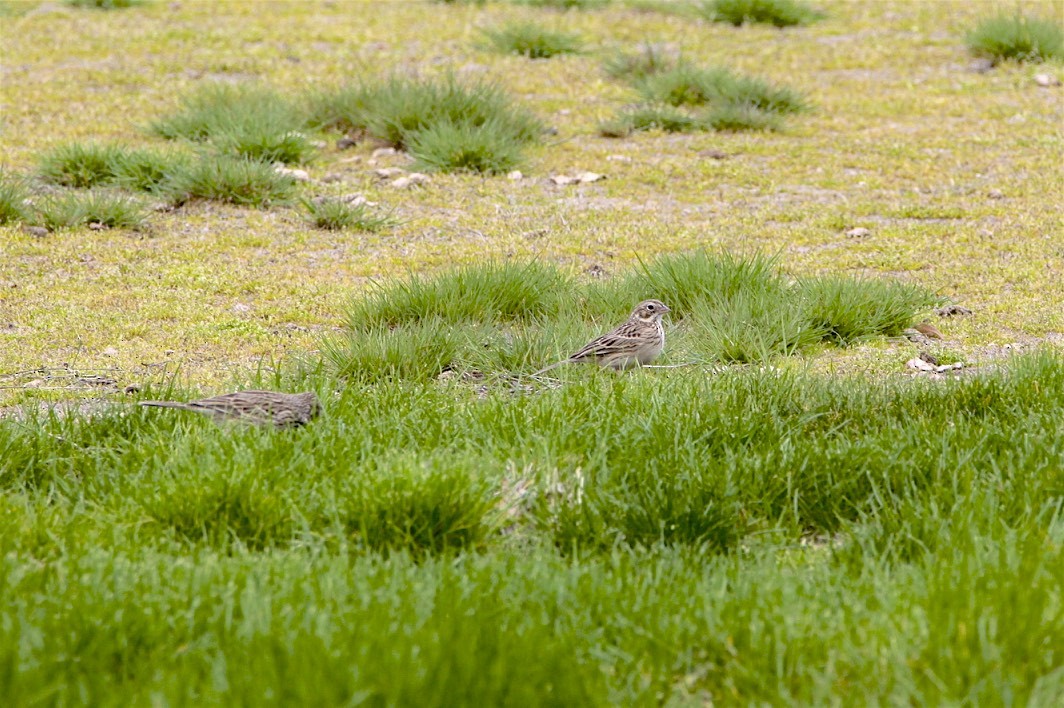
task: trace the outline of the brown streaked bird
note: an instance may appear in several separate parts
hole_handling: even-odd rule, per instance
[[[927,320],[924,321],[915,325],[914,329],[923,335],[931,339],[943,339],[942,333]]]
[[[321,403],[314,392],[292,394],[257,390],[246,390],[187,402],[167,401],[140,401],[139,406],[175,408],[211,415],[216,421],[227,420],[237,420],[263,425],[271,424],[279,428],[303,426],[321,413]]]
[[[633,310],[627,321],[612,331],[593,340],[568,358],[536,372],[531,376],[537,376],[556,367],[571,363],[594,362],[601,366],[619,370],[646,365],[655,359],[663,350],[665,339],[662,317],[671,309],[659,300],[651,299],[642,302]]]

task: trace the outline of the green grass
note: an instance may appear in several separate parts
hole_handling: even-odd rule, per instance
[[[34,221],[53,231],[93,225],[108,228],[142,229],[147,225],[148,215],[144,205],[137,200],[124,195],[106,192],[65,192],[58,194],[50,195],[39,200],[35,207]]]
[[[974,55],[992,60],[995,64],[1005,60],[1012,60],[1035,63],[1064,57],[1064,33],[1058,21],[1025,16],[1018,12],[1012,16],[1004,14],[983,20],[966,38],[968,48]]]
[[[296,183],[291,177],[279,173],[272,165],[254,160],[219,156],[202,155],[173,174],[164,185],[164,193],[167,199],[177,207],[195,200],[211,200],[232,204],[263,208],[291,202],[296,196]]]
[[[810,105],[800,93],[790,88],[775,86],[758,78],[742,75],[723,67],[705,68],[681,61],[666,65],[648,50],[641,55],[623,56],[613,61],[611,74],[628,81],[640,95],[643,103],[623,111],[615,118],[599,125],[599,133],[606,137],[625,137],[636,131],[661,130],[668,132],[691,132],[713,130],[726,132],[780,130],[783,116],[809,111]]]
[[[496,29],[486,29],[484,33],[490,44],[497,51],[509,54],[514,54],[532,59],[544,59],[567,54],[575,54],[582,51],[582,41],[578,34],[551,30],[533,23],[515,23]]]
[[[1056,706],[1063,691],[1061,359],[1060,199],[1044,180],[1060,172],[1059,94],[1033,86],[1025,69],[975,77],[957,69],[964,34],[988,14],[985,4],[858,1],[822,3],[832,18],[796,30],[712,25],[686,14],[695,3],[619,0],[603,11],[558,13],[492,2],[480,7],[385,1],[360,14],[339,3],[271,3],[269,13],[239,1],[157,3],[127,13],[61,9],[0,0],[4,106],[0,161],[8,178],[24,174],[35,206],[56,190],[36,175],[37,158],[63,144],[168,147],[193,159],[221,151],[212,141],[137,137],[139,125],[173,113],[205,83],[262,82],[305,114],[307,98],[343,81],[358,89],[331,106],[357,118],[389,76],[439,87],[450,70],[464,90],[489,78],[510,107],[533,111],[558,131],[545,145],[526,144],[525,180],[437,174],[424,190],[393,191],[374,170],[410,166],[409,155],[372,154],[384,141],[365,128],[334,124],[358,144],[313,153],[315,186],[277,209],[202,202],[152,215],[149,239],[120,230],[75,229],[40,238],[13,222],[0,226],[0,688],[4,705],[1011,705]],[[669,42],[692,66],[721,66],[808,93],[818,110],[780,118],[783,132],[656,133],[618,144],[593,135],[590,126],[643,99],[623,82],[609,83],[598,63],[618,47],[636,53],[645,42]],[[618,376],[589,366],[556,368],[553,380],[524,377],[613,326],[648,294],[673,304],[663,365]],[[195,398],[240,387],[318,391],[326,411],[313,425],[292,432],[215,424],[207,418],[134,406],[137,397]],[[536,62],[473,48],[479,29],[516,20],[559,21],[605,52]],[[403,220],[379,235],[308,228],[297,198],[357,193],[401,210]],[[483,276],[438,290],[500,307],[485,315],[431,294],[469,264],[525,265],[534,258],[545,280],[511,301],[520,277]],[[924,347],[862,325],[890,323],[894,307],[939,326],[945,339]],[[373,326],[346,327],[347,311],[412,279],[431,292],[366,308]],[[927,376],[904,367],[920,350],[969,365],[951,375]],[[975,314],[940,319],[906,294],[943,294]],[[555,186],[548,177],[583,169],[608,175],[595,184]],[[131,395],[76,383],[94,372],[143,390]],[[704,126],[711,107],[666,107]],[[735,256],[760,251],[780,254],[777,261]],[[1006,350],[1049,350],[1016,359]],[[320,140],[314,123],[296,130]]]
[[[704,0],[698,9],[702,16],[715,22],[727,23],[737,26],[749,23],[769,24],[779,28],[809,24],[823,18],[824,14],[801,0]]]
[[[118,144],[72,143],[52,149],[38,159],[38,171],[42,179],[53,184],[78,188],[89,188],[101,186],[117,186],[136,191],[156,193],[164,189],[166,182],[177,172],[187,167],[189,160],[185,154],[177,151],[162,151],[147,149],[133,149]]]
[[[504,124],[490,122],[479,125],[444,123],[440,122],[413,133],[409,139],[409,150],[416,158],[415,167],[419,170],[445,172],[468,172],[488,174],[506,173],[523,162],[522,143]]]
[[[739,75],[725,68],[705,69],[687,64],[681,64],[673,69],[655,73],[638,82],[636,88],[646,101],[663,103],[674,106],[744,106],[772,114],[783,115],[796,113],[806,109],[805,100],[794,90],[784,87],[777,87],[757,78]]]
[[[673,69],[679,61],[669,53],[667,49],[659,45],[647,43],[643,45],[639,51],[634,53],[618,52],[606,58],[603,62],[603,70],[609,77],[631,83],[635,83],[657,74]]]
[[[29,189],[24,178],[0,170],[0,225],[29,221],[31,217],[31,209],[27,202],[30,197]]]
[[[206,143],[224,154],[260,161],[299,164],[308,162],[314,151],[304,130],[307,116],[297,103],[271,88],[257,84],[208,84],[183,98],[179,110],[149,124],[150,133],[172,140],[179,139]]]
[[[317,92],[308,99],[311,126],[333,128],[348,132],[363,132],[384,144],[409,151],[421,168],[446,172],[466,171],[488,173],[504,172],[521,162],[523,148],[539,140],[544,127],[528,110],[515,103],[497,85],[480,82],[461,82],[452,76],[439,79],[416,80],[396,77]]]
[[[393,224],[393,220],[387,215],[374,213],[370,206],[364,203],[354,204],[335,198],[323,198],[315,200],[302,199],[301,203],[306,211],[305,219],[316,228],[326,230],[354,230],[372,232],[379,231]]]
[[[200,417],[164,416],[123,405],[97,419],[43,417],[29,425],[0,421],[1,549],[5,556],[0,660],[17,669],[3,673],[3,694],[19,704],[32,695],[138,702],[150,696],[256,702],[282,692],[303,702],[338,701],[357,695],[398,702],[540,703],[548,674],[551,697],[583,704],[603,698],[628,705],[699,700],[815,703],[824,691],[859,702],[1032,701],[1051,694],[1064,625],[1059,593],[1064,579],[1064,529],[1060,521],[1064,448],[1058,433],[1064,364],[1058,354],[1015,361],[1008,369],[944,385],[900,379],[879,382],[779,371],[677,372],[598,376],[528,396],[498,385],[479,395],[469,385],[403,380],[349,381],[318,422],[296,434],[219,427]],[[840,539],[833,550],[798,543],[820,537]]]
[[[87,188],[103,185],[113,181],[116,176],[116,163],[123,160],[126,153],[125,149],[117,145],[102,145],[94,143],[72,143],[54,149],[42,155],[39,161],[39,173],[44,180],[54,184],[78,188]]]
[[[823,344],[844,346],[873,337],[896,336],[941,300],[924,289],[890,282],[849,279],[802,279],[791,283],[779,273],[775,259],[762,257],[744,258],[698,251],[658,258],[637,269],[605,281],[582,285],[555,269],[536,263],[481,264],[443,273],[428,279],[417,276],[380,286],[348,305],[348,333],[324,342],[332,368],[342,377],[431,379],[448,370],[504,378],[527,373],[566,356],[589,339],[619,323],[639,300],[657,296],[670,306],[677,323],[671,361],[766,363]]]

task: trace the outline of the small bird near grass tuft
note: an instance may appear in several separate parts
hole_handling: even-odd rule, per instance
[[[211,415],[216,421],[228,420],[243,421],[263,425],[271,424],[278,428],[304,426],[321,413],[321,403],[314,392],[293,394],[256,390],[246,390],[188,402],[168,401],[140,401],[139,406],[175,408]]]
[[[660,354],[665,344],[665,335],[661,319],[671,309],[658,300],[651,299],[642,302],[633,310],[627,321],[612,331],[593,340],[568,358],[537,371],[531,376],[537,376],[556,367],[571,363],[593,362],[603,367],[621,370],[648,364]]]

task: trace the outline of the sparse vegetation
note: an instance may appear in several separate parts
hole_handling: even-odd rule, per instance
[[[307,212],[306,217],[307,221],[316,228],[327,230],[353,230],[373,232],[381,230],[392,224],[393,220],[387,215],[375,213],[367,203],[353,203],[337,198],[324,197],[316,199],[302,199],[301,202]]]
[[[1000,15],[985,20],[967,36],[968,47],[974,55],[990,59],[996,64],[1004,60],[1014,60],[1024,62],[1041,62],[1049,59],[1064,58],[1064,31],[1058,23],[1052,20],[1025,16],[1018,11],[1012,15]]]
[[[780,28],[807,24],[823,18],[824,14],[801,0],[703,0],[698,9],[702,16],[712,21],[732,24],[738,26],[748,23],[770,24]]]
[[[533,23],[514,23],[501,28],[485,30],[484,33],[493,48],[500,52],[522,56],[532,59],[545,59],[560,55],[579,53],[582,49],[582,41],[579,36],[573,33],[554,31]]]

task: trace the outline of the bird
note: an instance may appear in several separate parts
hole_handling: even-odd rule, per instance
[[[292,394],[258,390],[245,390],[187,402],[150,400],[138,402],[141,406],[152,407],[176,408],[211,415],[216,421],[227,420],[244,421],[262,425],[271,424],[278,428],[296,427],[305,425],[321,413],[321,404],[315,393],[307,392]]]
[[[622,370],[651,363],[661,352],[665,343],[665,334],[661,319],[671,309],[657,299],[649,299],[638,304],[625,322],[612,331],[593,340],[568,358],[537,371],[531,376],[537,376],[556,367],[571,363],[593,362],[603,367]]]
[[[923,321],[915,325],[914,329],[923,335],[931,339],[943,339],[942,333],[926,319]]]

